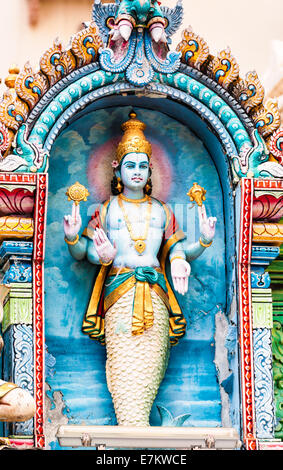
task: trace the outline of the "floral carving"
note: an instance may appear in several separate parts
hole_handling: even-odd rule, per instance
[[[281,117],[280,119],[280,114],[277,103],[277,100],[272,99],[268,99],[265,104],[258,107],[252,114],[252,118],[254,122],[256,127],[260,133],[264,138],[268,137],[280,127]]]
[[[262,103],[264,98],[264,89],[258,77],[257,73],[254,71],[247,73],[245,79],[240,79],[237,83],[233,89],[233,94],[237,100],[245,110],[248,113],[254,108]]]
[[[10,148],[12,144],[14,137],[14,132],[9,129],[1,122],[0,123],[0,158],[4,156]]]
[[[72,51],[76,58],[78,67],[81,67],[95,61],[98,56],[99,47],[103,47],[103,43],[101,38],[97,32],[97,26],[93,21],[87,28],[81,31],[74,36],[72,40]]]
[[[281,127],[276,131],[274,132],[270,138],[267,143],[269,149],[273,157],[281,164],[283,164],[283,127]]]
[[[40,72],[35,73],[29,63],[27,62],[24,67],[24,68],[19,74],[15,82],[15,89],[18,96],[24,100],[28,105],[31,110],[35,105],[41,98],[48,89],[48,82],[46,77]]]
[[[207,71],[210,76],[218,83],[223,87],[227,89],[231,83],[235,82],[239,77],[239,66],[231,53],[230,48],[221,51],[218,56],[213,58],[211,62],[208,65]]]
[[[48,78],[50,86],[53,86],[56,82],[72,72],[76,67],[76,62],[75,58],[70,50],[62,51],[62,45],[57,39],[51,48],[48,49],[42,57],[40,61],[40,69]]]
[[[264,194],[254,198],[253,207],[253,220],[264,220],[272,222],[278,222],[283,216],[283,198],[282,194],[278,198],[271,194]]]
[[[4,187],[0,187],[0,216],[16,214],[21,215],[31,215],[33,211],[34,203],[34,197],[33,193],[27,189],[21,188],[15,188],[10,191]]]
[[[202,64],[206,61],[209,55],[209,49],[207,43],[198,35],[194,33],[191,27],[184,30],[182,35],[183,39],[178,45],[176,50],[182,53],[182,62],[186,63],[191,66],[197,69],[200,69]]]
[[[17,131],[21,124],[24,123],[28,115],[29,110],[27,104],[23,102],[20,98],[17,97],[13,89],[9,90],[9,88],[4,94],[3,100],[0,103],[0,122],[10,129]]]

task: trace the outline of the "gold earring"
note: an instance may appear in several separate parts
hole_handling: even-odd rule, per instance
[[[151,179],[149,178],[146,184],[145,188],[145,192],[148,193],[151,189],[152,185],[151,187]]]
[[[123,186],[122,188],[121,179],[120,177],[117,177],[117,182],[116,189],[120,192],[122,192]]]

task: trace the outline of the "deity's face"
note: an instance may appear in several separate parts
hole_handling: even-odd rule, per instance
[[[146,153],[128,153],[123,159],[121,165],[121,179],[125,187],[132,190],[140,190],[144,188],[146,184],[149,177],[150,168],[149,167],[149,161],[148,157]]]

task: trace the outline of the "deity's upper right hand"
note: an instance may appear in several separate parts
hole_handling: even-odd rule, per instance
[[[79,210],[79,206],[74,203],[73,204],[72,209],[72,213],[73,214],[64,216],[63,223],[64,231],[66,238],[71,240],[75,238],[79,232],[82,224],[82,222]]]

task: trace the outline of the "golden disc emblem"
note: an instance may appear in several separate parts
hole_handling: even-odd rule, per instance
[[[78,182],[76,182],[76,183],[69,187],[66,193],[67,196],[69,201],[71,200],[75,202],[76,206],[77,204],[78,206],[81,201],[87,201],[87,197],[89,196],[89,191],[82,185]]]

